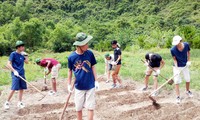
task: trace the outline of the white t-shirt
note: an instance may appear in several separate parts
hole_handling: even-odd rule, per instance
[[[109,60],[108,61],[105,57],[105,64],[112,64],[110,63],[114,62],[114,55],[112,54],[110,54],[111,59]]]

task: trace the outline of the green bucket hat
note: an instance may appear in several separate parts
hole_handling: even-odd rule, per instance
[[[111,54],[107,53],[105,54],[105,58],[110,57],[110,55]]]
[[[89,35],[84,34],[86,33],[81,32],[76,35],[76,40],[73,44],[73,45],[78,46],[82,46],[88,43],[93,37]]]
[[[15,45],[16,48],[20,46],[24,46],[24,42],[19,40],[18,40]]]
[[[40,63],[41,59],[42,58],[37,58],[35,61],[36,63]]]

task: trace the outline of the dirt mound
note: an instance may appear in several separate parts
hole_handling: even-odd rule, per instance
[[[122,88],[111,89],[112,83],[105,83],[104,77],[101,77],[100,88],[96,93],[96,101],[95,120],[142,120],[146,119],[157,120],[174,120],[172,119],[181,120],[200,120],[199,114],[200,108],[199,94],[195,92],[195,97],[191,99],[183,95],[183,99],[181,104],[179,105],[174,102],[174,98],[173,91],[169,91],[163,90],[156,98],[161,107],[160,109],[156,109],[152,104],[152,100],[149,100],[148,96],[152,90],[152,88],[146,92],[141,91],[136,87],[141,86],[139,83],[125,81]],[[2,104],[0,110],[0,115],[1,113],[0,119],[7,120],[58,120],[63,108],[65,100],[68,94],[66,87],[66,81],[60,80],[58,83],[58,94],[55,96],[51,96],[47,95],[42,101],[37,101],[41,96],[37,91],[30,87],[25,93],[24,98],[24,102],[26,103],[26,107],[23,109],[19,109],[16,107],[17,101],[16,103],[17,94],[13,99],[10,110],[6,111],[2,109]],[[74,96],[73,94],[64,116],[64,120],[76,120],[76,113],[74,107],[74,102],[73,100]],[[31,83],[40,89],[43,84],[42,79]],[[88,111],[84,110],[83,116],[85,120],[87,117],[87,112]],[[48,88],[50,88],[50,81],[48,81]],[[43,91],[44,94],[48,94],[48,91]],[[5,89],[4,93],[8,93],[9,88],[7,91]],[[5,96],[1,96],[5,100]]]

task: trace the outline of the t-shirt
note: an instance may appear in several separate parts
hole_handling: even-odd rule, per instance
[[[114,62],[114,55],[112,54],[110,54],[110,58],[112,59],[108,60],[105,58],[105,64],[112,64],[110,63]]]
[[[12,63],[12,67],[20,74],[18,75],[24,76],[25,72],[24,69],[24,65],[25,57],[22,55],[16,52],[13,52],[10,54],[9,61],[13,62]]]
[[[188,43],[186,42],[182,43],[184,44],[184,47],[182,51],[179,51],[177,47],[175,46],[174,45],[171,49],[171,55],[176,58],[178,65],[178,67],[182,67],[186,66],[186,64],[188,60],[188,54],[187,54],[189,50],[190,52],[190,47]]]
[[[119,55],[121,55],[122,54],[120,48],[116,48],[115,50],[114,48],[114,60],[116,61],[118,59]],[[122,64],[121,63],[121,58],[118,62],[118,65]]]
[[[154,68],[155,67],[160,67],[160,62],[162,61],[162,57],[158,54],[153,54],[150,56],[148,62],[149,60],[149,65]]]
[[[46,61],[50,61],[50,64],[48,68],[51,69],[52,67],[57,65],[58,64],[60,63],[56,60],[52,58],[44,58],[46,59],[42,59],[40,62],[40,66],[45,67],[47,67],[48,62]]]
[[[93,66],[97,63],[94,54],[89,50],[88,50],[83,53],[85,54],[80,55],[75,52],[72,52],[68,58],[68,68],[73,71],[74,74],[76,79],[75,84],[76,89],[81,90],[88,90],[95,87],[95,78],[92,70],[92,66]]]

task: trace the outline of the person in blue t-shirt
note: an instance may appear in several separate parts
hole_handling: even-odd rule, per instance
[[[76,40],[73,45],[77,46],[76,47],[76,51],[72,52],[68,58],[68,69],[69,67],[68,74],[68,91],[71,92],[72,92],[72,88],[73,89],[71,85],[72,77],[72,72],[74,73],[75,79],[75,84],[74,82],[75,88],[75,106],[77,113],[77,118],[78,120],[82,120],[82,109],[85,108],[88,110],[88,119],[91,120],[93,119],[95,104],[95,88],[98,89],[99,87],[98,81],[97,81],[95,65],[97,63],[94,54],[93,55],[92,51],[88,50],[88,43],[93,37],[84,33],[81,32],[76,35]]]
[[[20,108],[24,108],[25,106],[22,102],[23,91],[28,88],[27,87],[26,82],[19,78],[20,75],[21,77],[25,78],[24,62],[27,63],[28,63],[28,56],[24,51],[25,49],[23,41],[17,41],[16,44],[16,51],[12,52],[10,55],[9,60],[7,64],[7,66],[12,72],[11,71],[12,82],[11,91],[9,96],[7,100],[4,105],[5,109],[9,109],[10,105],[9,103],[15,91],[19,91],[19,98],[18,107]]]
[[[173,58],[174,63],[173,72],[175,76],[174,80],[176,93],[177,97],[176,98],[176,102],[179,103],[181,102],[180,94],[179,89],[179,85],[182,81],[180,74],[179,74],[180,72],[183,73],[184,78],[186,81],[186,94],[190,97],[192,97],[193,96],[191,91],[190,90],[190,77],[189,68],[187,68],[191,65],[190,58],[190,47],[188,43],[187,42],[183,42],[181,37],[177,35],[178,36],[174,36],[173,39],[172,45],[174,45],[171,49],[171,54]],[[179,75],[176,75],[177,73]]]

